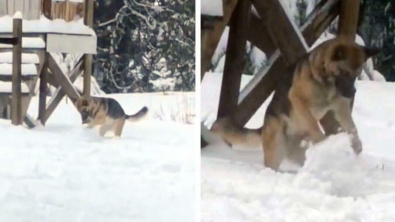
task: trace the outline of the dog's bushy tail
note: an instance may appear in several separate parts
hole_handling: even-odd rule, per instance
[[[126,119],[129,121],[135,122],[140,120],[144,118],[148,113],[149,109],[145,106],[136,113],[132,115],[126,115]]]
[[[229,143],[232,145],[242,145],[245,147],[254,148],[258,148],[262,146],[262,138],[261,136],[262,128],[258,129],[248,129],[243,127],[239,127],[234,124],[230,119],[226,117],[227,118],[223,118],[216,120],[212,126],[211,131],[215,134],[219,134],[225,142]]]

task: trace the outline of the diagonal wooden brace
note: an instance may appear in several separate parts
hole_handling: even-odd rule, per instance
[[[72,84],[82,72],[81,68],[82,66],[82,58],[78,61],[74,69],[73,69],[68,77],[65,76],[56,63],[52,56],[48,56],[48,66],[51,71],[54,78],[56,82],[59,86],[55,93],[52,97],[48,104],[44,113],[41,118],[42,123],[45,124],[64,96],[67,95],[73,102],[81,96],[79,94]]]
[[[273,42],[278,46],[279,51],[274,53],[271,58],[272,62],[269,68],[260,73],[255,76],[240,94],[239,105],[232,115],[233,119],[240,125],[245,125],[257,110],[274,90],[278,83],[284,78],[284,73],[288,79],[293,71],[294,66],[299,57],[307,52],[307,47],[313,44],[335,18],[338,14],[340,0],[325,0],[321,2],[317,6],[307,19],[301,29],[303,38],[289,19],[278,0],[254,0],[252,1],[261,17],[266,24],[265,24]],[[292,44],[292,50],[287,49],[288,44]],[[269,19],[274,16],[275,19]],[[287,33],[286,37],[283,33]],[[289,64],[287,67],[285,64]]]

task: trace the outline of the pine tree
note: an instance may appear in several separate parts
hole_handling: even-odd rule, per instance
[[[195,6],[194,0],[129,0],[119,1],[99,0],[96,12],[96,23],[95,28],[98,38],[98,54],[95,60],[98,75],[103,72],[102,85],[103,90],[108,93],[121,92],[155,91],[159,88],[153,85],[159,77],[164,79],[173,78],[174,86],[170,87],[171,90],[194,90],[195,84]],[[166,70],[158,69],[157,64],[164,59],[166,63]],[[158,71],[167,75],[157,75]]]

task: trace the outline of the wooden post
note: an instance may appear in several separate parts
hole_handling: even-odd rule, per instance
[[[51,13],[52,5],[52,0],[43,0],[42,3],[43,5],[42,6],[43,12],[42,12],[44,15],[45,16],[49,19],[52,19]]]
[[[43,121],[43,115],[45,114],[46,106],[46,102],[48,87],[47,89],[48,77],[48,60],[47,62],[48,54],[50,53],[45,53],[43,66],[40,74],[39,99],[39,110],[38,119],[40,119],[42,124],[45,125],[45,121]]]
[[[247,40],[248,26],[250,18],[251,2],[248,0],[242,0],[244,1],[239,1],[232,15],[230,23],[230,28],[227,48],[226,53],[226,58],[222,82],[218,113],[218,118],[227,116],[231,111],[236,109],[238,104],[238,99],[240,88],[241,78],[245,65],[245,53]]]
[[[238,1],[239,0],[222,0],[223,4],[223,13],[224,15],[222,21],[216,22],[212,30],[202,30],[201,37],[201,80],[203,80],[204,75],[209,69],[211,61],[213,55],[224,30],[226,26],[227,26]]]
[[[92,64],[93,56],[90,54],[85,54],[84,57],[84,72],[83,95],[86,96],[90,96],[91,89],[91,86]],[[94,0],[85,0],[85,14],[84,21],[85,25],[86,25],[92,28],[93,24],[94,6]]]
[[[64,15],[65,13],[65,19],[66,21],[70,21],[71,20],[70,15],[70,0],[65,0],[65,10]]]
[[[361,2],[360,0],[341,0],[341,6],[339,18],[338,29],[338,37],[345,38],[350,40],[355,41],[358,26],[360,6]],[[339,128],[341,127],[335,117],[333,112],[329,112],[324,116],[320,122],[326,134],[327,135],[331,135],[337,133]],[[352,97],[351,106],[352,108],[354,102],[355,94]]]
[[[359,14],[359,10],[361,2],[360,0],[342,0],[341,3],[341,8],[339,18],[338,31],[338,35],[352,40],[355,40],[358,24]]]
[[[13,69],[12,78],[12,93],[11,110],[11,114],[12,124],[17,125],[22,124],[22,112],[21,89],[21,66],[22,60],[21,62],[22,52],[22,18],[13,18],[13,37],[17,39],[17,43],[13,47],[13,58],[12,71]]]

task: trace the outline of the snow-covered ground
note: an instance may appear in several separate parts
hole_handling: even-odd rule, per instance
[[[209,137],[211,144],[202,150],[201,171],[201,191],[201,215],[202,221],[209,222],[213,221],[220,222],[270,221],[315,222],[322,221],[335,222],[358,222],[395,221],[395,96],[395,84],[385,82],[357,81],[357,92],[353,113],[353,117],[359,130],[364,149],[361,155],[355,156],[351,148],[347,135],[343,134],[333,136],[308,150],[306,163],[302,168],[293,166],[287,161],[282,166],[283,171],[294,170],[298,173],[284,172],[278,173],[263,167],[263,153],[261,149],[257,150],[242,151],[229,148],[219,138]],[[201,89],[202,95],[201,104],[202,117],[206,119],[205,124],[209,127],[215,119],[218,103],[221,74],[206,73]],[[267,101],[247,125],[250,129],[262,126]],[[243,76],[242,85],[246,84],[251,77]]]
[[[94,222],[107,221],[127,222],[134,221],[176,221],[180,222],[195,221],[195,162],[198,158],[195,154],[196,143],[194,125],[174,121],[158,120],[155,116],[157,104],[175,105],[170,98],[174,99],[177,95],[166,96],[157,94],[128,94],[126,95],[113,95],[122,105],[126,113],[131,114],[137,111],[144,105],[149,107],[152,117],[137,123],[126,122],[122,138],[116,139],[99,137],[97,129],[88,129],[82,126],[80,116],[72,104],[63,100],[48,121],[45,127],[40,126],[31,130],[24,127],[15,127],[7,120],[0,120],[1,145],[0,150],[0,221],[65,221],[90,221]],[[37,116],[38,102],[35,97],[29,108],[29,115]],[[194,101],[193,94],[189,93],[186,97]]]

